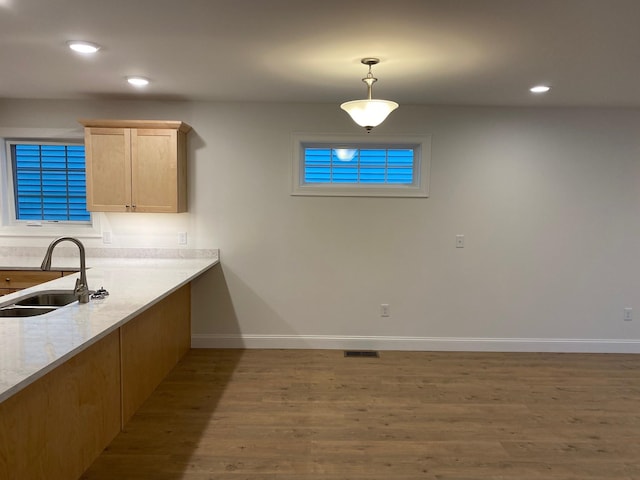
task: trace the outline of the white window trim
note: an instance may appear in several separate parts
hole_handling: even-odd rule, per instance
[[[69,142],[83,144],[84,140],[83,133],[66,129],[27,129],[1,128],[0,133],[0,141],[3,145],[0,149],[0,187],[2,191],[0,198],[1,209],[0,214],[0,237],[48,237],[64,235],[70,235],[82,238],[94,238],[101,237],[100,219],[101,215],[91,212],[91,223],[60,222],[31,222],[15,220],[15,208],[11,161],[8,152],[7,141],[18,141],[48,143],[56,143]]]
[[[302,133],[292,133],[291,184],[291,196],[341,196],[386,197],[429,197],[429,180],[431,153],[431,134],[382,136]],[[353,145],[383,148],[405,147],[416,148],[416,160],[414,170],[415,181],[413,185],[331,184],[316,185],[304,184],[304,148],[315,144],[322,145],[330,144],[354,148]]]

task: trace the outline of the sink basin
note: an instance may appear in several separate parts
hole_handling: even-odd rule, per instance
[[[74,291],[46,291],[42,292],[38,292],[25,297],[13,303],[18,306],[42,306],[59,307],[67,305],[77,300],[77,298],[73,292]]]
[[[28,307],[10,306],[5,308],[0,309],[0,317],[30,317],[45,314],[50,312],[56,310],[56,307]]]
[[[77,301],[77,297],[72,290],[46,290],[25,295],[17,299],[0,305],[0,317],[28,317],[42,315]]]

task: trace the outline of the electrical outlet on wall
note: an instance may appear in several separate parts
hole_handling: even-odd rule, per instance
[[[102,236],[103,245],[104,244],[111,244],[112,242],[112,232],[110,231],[103,231]]]
[[[178,235],[178,244],[181,245],[187,245],[187,232],[179,232]]]
[[[390,305],[388,304],[381,304],[380,307],[380,316],[383,317],[389,317],[390,315]]]
[[[624,321],[633,321],[632,308],[628,307],[626,308],[624,308],[624,310],[623,317]]]

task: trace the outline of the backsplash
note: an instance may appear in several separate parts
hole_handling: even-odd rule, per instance
[[[86,247],[86,257],[103,258],[200,258],[207,258],[218,259],[219,249],[152,248],[104,248]],[[26,246],[24,247],[0,247],[0,257],[38,257],[43,256],[47,248]],[[76,246],[64,247],[60,246],[55,249],[55,256],[66,257],[74,257],[78,255],[78,250]]]

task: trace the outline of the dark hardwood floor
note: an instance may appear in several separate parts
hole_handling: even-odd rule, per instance
[[[88,480],[177,480],[302,480],[371,479],[480,480],[626,480],[640,480],[640,355],[568,354],[380,352],[380,358],[344,358],[342,351],[306,350],[191,350],[81,479]]]

